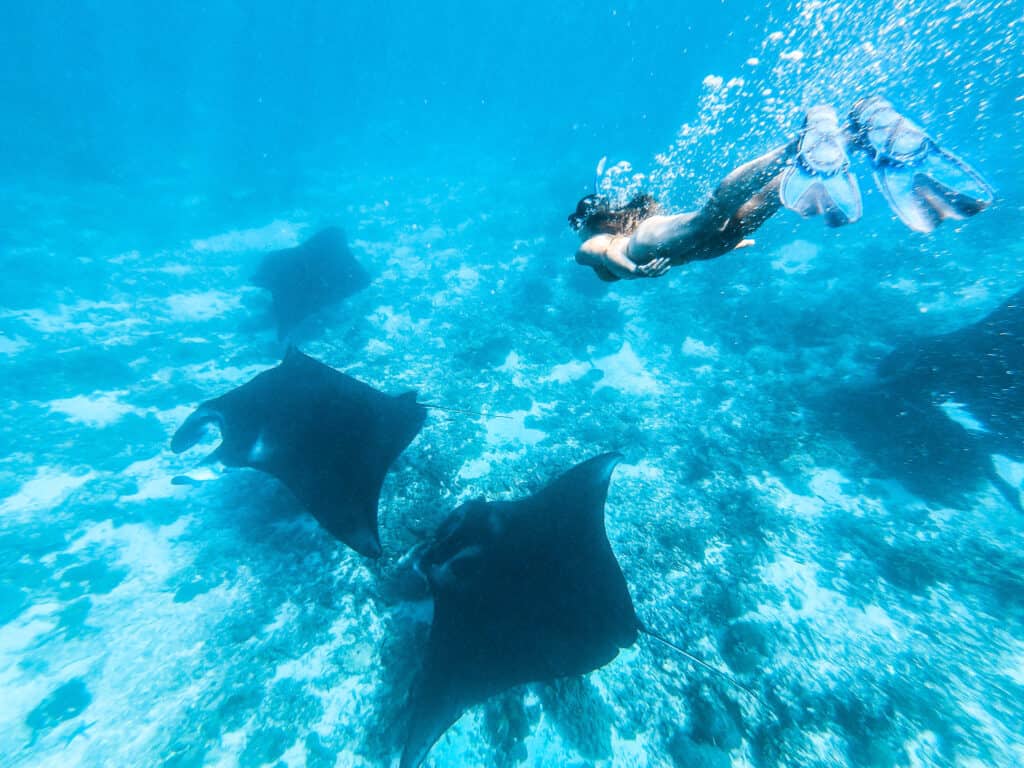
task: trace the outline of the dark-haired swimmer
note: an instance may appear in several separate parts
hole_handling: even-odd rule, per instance
[[[662,276],[673,266],[714,258],[754,243],[748,237],[783,205],[806,217],[822,214],[828,226],[835,227],[859,220],[862,212],[861,194],[846,151],[848,144],[868,155],[876,183],[894,212],[912,230],[929,233],[945,218],[962,219],[984,210],[994,199],[993,191],[983,179],[963,161],[942,148],[919,127],[898,113],[886,99],[876,96],[855,103],[846,126],[841,128],[835,109],[825,105],[809,109],[798,137],[729,173],[699,211],[665,216],[652,196],[641,193],[619,208],[597,194],[584,197],[568,220],[583,241],[576,254],[576,262],[592,268],[603,281]]]

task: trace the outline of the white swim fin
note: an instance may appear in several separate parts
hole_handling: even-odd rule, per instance
[[[820,104],[808,110],[801,133],[795,160],[782,174],[780,186],[780,197],[783,205],[805,217],[823,215],[828,226],[836,227],[857,221],[862,216],[862,201],[856,177],[851,173],[849,160],[845,147],[846,141],[834,108]]]
[[[897,112],[890,102],[878,95],[856,102],[850,114],[850,123],[857,145],[871,156],[876,184],[893,211],[909,228],[922,233],[932,232],[944,219],[963,219],[976,214],[988,207],[994,199],[994,192],[984,179],[966,163],[941,147],[917,125]]]

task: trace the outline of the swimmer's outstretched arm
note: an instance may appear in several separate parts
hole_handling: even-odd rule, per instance
[[[628,255],[630,239],[626,237],[601,234],[590,238],[583,243],[575,254],[577,263],[597,269],[607,270],[614,278],[623,279],[650,278],[663,276],[672,266],[668,257],[655,258],[643,264],[636,263]]]

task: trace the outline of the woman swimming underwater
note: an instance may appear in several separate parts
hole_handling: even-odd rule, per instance
[[[607,281],[662,276],[673,266],[717,257],[753,242],[747,238],[783,205],[805,217],[821,214],[832,228],[859,220],[862,210],[860,191],[846,151],[847,144],[868,156],[877,186],[892,209],[910,229],[928,233],[946,218],[960,219],[975,215],[990,205],[995,195],[987,183],[963,161],[941,147],[918,126],[898,113],[886,99],[876,96],[858,101],[850,112],[848,126],[841,128],[835,109],[826,105],[809,109],[798,137],[729,173],[699,211],[663,216],[651,195],[637,195],[622,207],[613,207],[604,197],[594,194],[582,199],[568,221],[583,241],[575,256],[578,263],[592,267],[600,278]]]

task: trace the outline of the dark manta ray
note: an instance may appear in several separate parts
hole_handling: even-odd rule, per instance
[[[823,410],[860,449],[916,495],[944,503],[961,503],[964,491],[987,477],[1014,507],[1020,508],[1019,494],[996,473],[990,455],[1001,452],[1019,460],[1024,457],[1024,291],[1020,291],[981,320],[947,334],[916,339],[897,347],[879,363],[875,379],[866,384],[832,391],[822,402]],[[966,409],[973,421],[951,419],[941,406],[951,402]]]
[[[233,467],[251,467],[273,475],[283,482],[328,531],[362,555],[376,558],[381,552],[377,526],[378,501],[382,483],[389,466],[417,435],[425,419],[425,406],[416,402],[415,391],[391,397],[290,347],[282,363],[225,394],[205,402],[188,417],[172,438],[171,449],[179,453],[198,443],[209,423],[219,424],[222,442],[209,458]]]
[[[434,614],[423,669],[414,696],[408,735],[400,768],[418,767],[434,743],[468,708],[512,686],[590,672],[612,661],[621,649],[634,644],[640,631],[650,634],[638,620],[626,582],[606,536],[603,513],[611,474],[621,455],[609,452],[571,468],[534,496],[511,502],[472,501],[457,508],[422,555],[418,566],[428,580],[434,599]],[[677,649],[714,673],[724,674]]]
[[[279,338],[285,338],[292,329],[310,315],[365,288],[370,282],[370,277],[353,256],[347,246],[344,233],[340,228],[332,227],[321,231],[296,247],[274,251],[266,254],[252,279],[253,284],[271,291],[273,299],[273,314],[277,323]]]
[[[913,341],[897,348],[884,359],[878,368],[880,376],[906,396],[923,400],[949,399],[963,403],[995,440],[1016,447],[1019,454],[1024,426],[1024,291],[1019,291],[995,310],[979,321],[947,334]]]

